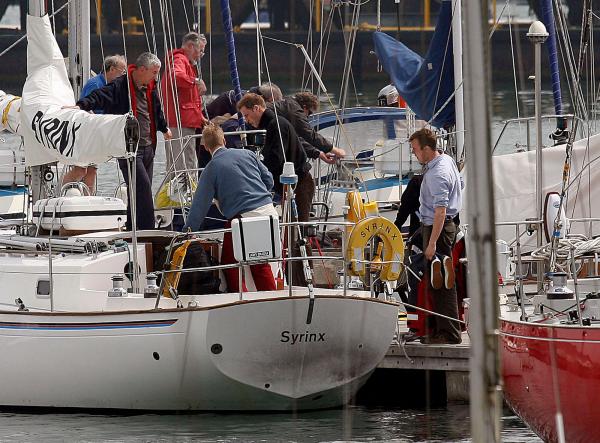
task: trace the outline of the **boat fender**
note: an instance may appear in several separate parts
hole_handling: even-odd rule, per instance
[[[365,218],[357,223],[352,230],[350,235],[346,252],[346,258],[350,263],[350,269],[349,273],[354,276],[364,276],[366,271],[364,260],[364,250],[367,244],[373,237],[377,236],[383,241],[383,258],[384,262],[381,266],[380,279],[386,281],[397,281],[401,272],[404,255],[404,243],[401,233],[395,225],[389,220],[381,216]]]
[[[364,204],[361,197],[360,192],[356,191],[351,191],[347,193],[347,198],[348,210],[347,221],[355,223],[365,218],[365,211]]]
[[[170,264],[169,270],[174,272],[169,272],[165,273],[165,282],[163,286],[163,296],[173,298],[172,291],[176,290],[178,286],[181,275],[181,271],[188,249],[193,240],[186,240],[182,245],[177,248],[173,254]]]

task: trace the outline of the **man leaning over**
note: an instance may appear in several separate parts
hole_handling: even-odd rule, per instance
[[[273,205],[270,190],[273,186],[273,178],[271,174],[254,153],[248,150],[225,148],[225,139],[222,129],[218,126],[209,123],[202,132],[202,142],[212,157],[200,177],[198,185],[187,220],[183,230],[197,231],[205,219],[214,197],[217,201],[220,210],[228,220],[225,228],[230,228],[232,219],[267,215],[279,217]],[[249,266],[258,291],[276,290],[275,282],[269,263]],[[221,258],[221,264],[231,264],[236,263],[234,258],[231,232],[225,233]],[[239,292],[238,268],[224,269],[229,292]],[[243,291],[247,290],[243,282]]]
[[[154,209],[151,189],[153,172],[153,166],[157,140],[156,131],[163,132],[166,141],[171,138],[171,133],[164,118],[160,101],[156,89],[156,79],[161,67],[161,61],[153,54],[146,52],[137,57],[136,64],[128,67],[129,72],[77,102],[79,108],[84,110],[103,109],[106,114],[127,114],[131,108],[139,123],[139,130],[140,134],[135,163],[136,173],[136,187],[135,191],[136,207],[136,225],[138,229],[151,229],[155,228],[154,215]],[[129,185],[129,178],[127,161],[120,159],[119,166],[124,176],[125,182]],[[130,209],[131,203],[130,197],[128,207],[127,228],[129,231],[132,226]]]

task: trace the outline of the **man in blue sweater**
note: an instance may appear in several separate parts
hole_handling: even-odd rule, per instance
[[[216,199],[220,210],[228,220],[226,228],[231,226],[231,220],[238,217],[247,217],[267,215],[279,216],[273,206],[270,191],[274,184],[272,174],[250,150],[225,148],[225,138],[221,128],[209,123],[202,132],[202,143],[212,157],[200,177],[198,185],[187,220],[183,230],[197,231],[207,215],[213,199]],[[250,265],[251,272],[258,291],[276,290],[276,286],[269,264]],[[220,264],[229,264],[236,263],[234,258],[231,233],[225,233]],[[239,292],[238,269],[232,268],[224,271],[229,291]],[[243,282],[243,291],[247,290]]]

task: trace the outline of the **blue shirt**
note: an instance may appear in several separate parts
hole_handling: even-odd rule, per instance
[[[191,228],[193,232],[198,230],[204,220],[214,197],[218,201],[220,210],[226,218],[230,220],[236,216],[272,203],[270,190],[273,186],[273,178],[271,174],[253,152],[247,150],[219,148],[214,154],[201,175],[184,230]]]
[[[80,99],[87,97],[90,93],[97,89],[101,88],[107,84],[106,80],[103,74],[100,74],[96,76],[89,79],[83,87],[81,92]],[[103,110],[94,110],[94,113],[99,114],[104,114]]]
[[[436,207],[446,207],[446,217],[453,217],[457,215],[461,209],[462,205],[462,194],[463,182],[455,163],[451,157],[445,154],[442,154],[428,162],[425,168],[420,192],[419,203],[420,201],[419,214],[421,221],[424,225],[433,225],[434,212]]]

